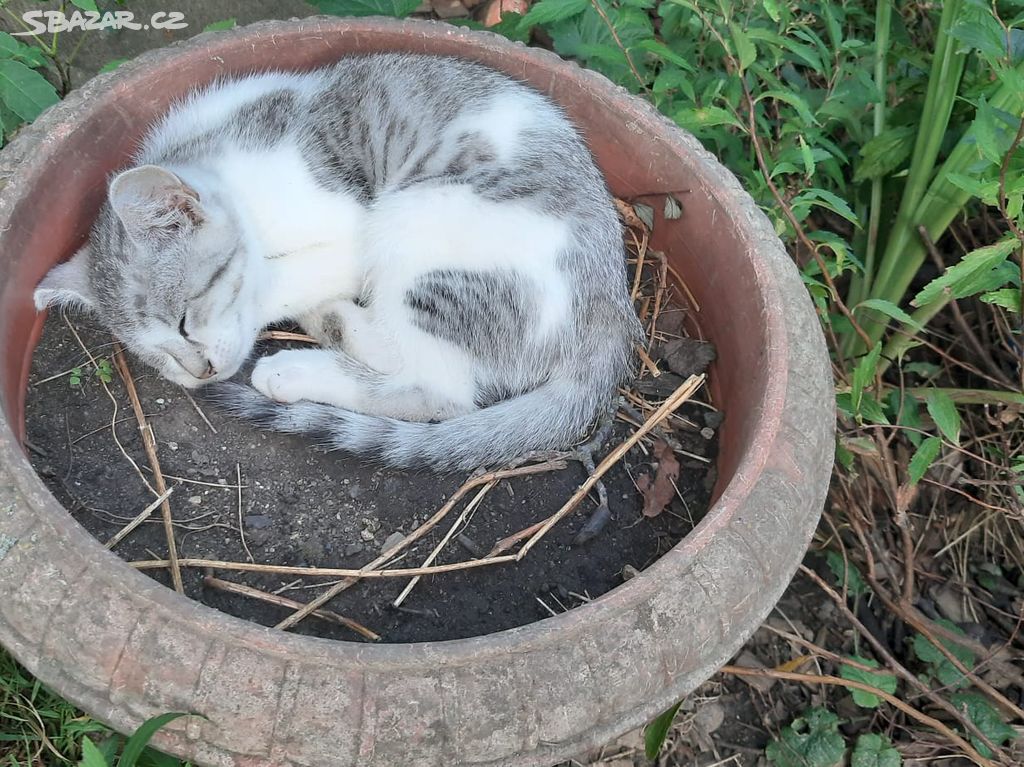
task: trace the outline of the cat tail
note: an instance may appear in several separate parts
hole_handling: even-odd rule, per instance
[[[333,406],[309,402],[279,403],[243,384],[221,383],[207,387],[206,393],[225,411],[269,430],[311,436],[322,449],[353,452],[399,468],[428,467],[435,470],[469,470],[506,463],[532,451],[568,448],[584,437],[596,418],[610,403],[614,389],[610,386],[603,392],[588,390],[579,383],[562,379],[550,381],[529,392],[475,411],[438,422],[412,422],[358,413]]]

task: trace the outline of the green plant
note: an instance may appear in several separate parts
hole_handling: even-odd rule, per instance
[[[0,147],[6,138],[24,123],[31,122],[47,107],[59,100],[57,90],[37,71],[46,66],[46,60],[38,47],[23,44],[6,32],[0,32]]]
[[[845,741],[838,732],[839,718],[825,708],[815,707],[808,710],[781,731],[779,739],[769,744],[765,751],[768,761],[777,767],[835,767],[841,763],[845,753]]]
[[[189,715],[184,713],[169,713],[150,718],[139,727],[136,732],[126,739],[116,735],[109,737],[98,745],[94,744],[87,736],[82,739],[82,757],[78,767],[178,767],[184,764],[175,758],[166,755],[146,746],[158,730],[177,718]]]

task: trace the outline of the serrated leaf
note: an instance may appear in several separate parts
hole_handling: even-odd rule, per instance
[[[875,377],[883,345],[879,342],[859,361],[853,372],[851,383],[851,403],[855,414],[859,412],[863,398],[863,393],[871,384]]]
[[[672,195],[666,195],[664,203],[663,217],[667,220],[675,220],[680,218],[682,214],[682,207],[679,201]]]
[[[867,308],[881,313],[910,327],[917,332],[922,332],[925,327],[912,318],[910,314],[900,308],[893,303],[883,299],[868,299],[858,304],[856,308]]]
[[[961,424],[961,420],[955,404],[951,398],[943,392],[936,389],[930,389],[925,396],[926,408],[942,434],[954,445],[959,445],[959,439]]]
[[[683,72],[693,73],[697,71],[689,60],[674,51],[665,44],[655,39],[646,39],[638,42],[635,47],[639,49],[654,55],[663,61],[670,63],[679,68],[675,70],[663,70],[663,74],[666,71],[674,71],[683,76]]]
[[[1018,737],[1016,730],[1008,725],[1002,718],[998,710],[983,695],[973,692],[966,692],[953,695],[951,699],[954,705],[959,709],[965,712],[967,716],[977,727],[994,745],[999,746]],[[991,750],[972,733],[970,737],[972,743],[982,756],[990,759],[993,755]]]
[[[26,122],[31,122],[46,108],[60,100],[53,86],[38,73],[20,62],[10,59],[0,59],[0,99],[13,113]]]
[[[921,442],[911,459],[908,466],[908,477],[911,484],[915,485],[921,480],[928,469],[934,462],[941,452],[941,440],[936,437],[929,437]]]
[[[913,641],[913,646],[915,654],[920,660],[928,665],[931,672],[943,686],[958,688],[967,685],[967,678],[945,656],[931,641],[921,634],[915,634]],[[971,651],[956,643],[939,637],[939,642],[969,670],[974,666],[975,656]],[[953,632],[960,635],[964,633],[957,625],[943,618],[935,622]]]
[[[861,227],[859,219],[847,202],[834,193],[824,189],[815,188],[805,190],[795,197],[792,203],[794,207],[799,205],[818,206],[830,210],[848,221],[858,228]]]
[[[774,22],[778,23],[781,19],[781,14],[780,3],[776,0],[762,0],[762,4],[767,14]]]
[[[757,101],[768,98],[788,104],[794,108],[807,126],[815,125],[819,125],[819,123],[811,111],[810,107],[805,99],[801,96],[794,92],[772,89],[763,92],[757,97]]]
[[[647,758],[651,760],[656,758],[667,736],[668,731],[682,702],[680,701],[648,724],[644,731],[645,751]]]
[[[814,174],[815,166],[815,162],[813,154],[806,142],[802,134],[798,136],[798,141],[804,166],[805,176],[809,178]]]
[[[858,737],[854,750],[851,756],[851,767],[901,767],[902,759],[900,754],[886,737],[873,733],[865,733]]]
[[[714,106],[697,108],[685,108],[676,112],[674,119],[680,126],[688,129],[705,128],[726,125],[743,128],[741,123],[727,110]]]
[[[869,672],[857,667],[844,664],[840,669],[841,678],[871,686],[889,694],[895,693],[897,684],[896,676],[888,672]],[[863,708],[875,708],[881,703],[881,699],[875,694],[866,691],[850,688],[854,703]],[[854,655],[849,658],[867,667],[878,668],[878,663],[873,660]]]
[[[840,588],[844,588],[850,595],[857,597],[868,593],[869,589],[856,566],[850,563],[848,567],[841,554],[830,549],[826,554],[826,562],[835,577]]]
[[[855,183],[888,175],[898,168],[911,154],[917,133],[916,127],[908,126],[900,126],[891,128],[870,139],[859,150],[860,161],[857,165],[854,177]]]
[[[366,16],[379,15],[395,17],[403,17],[413,12],[420,5],[419,0],[309,0],[312,4],[325,14],[340,16]]]
[[[1022,312],[1022,302],[1021,289],[1017,288],[1004,288],[999,290],[986,293],[980,296],[981,301],[987,303],[1000,306],[1012,312],[1019,314]]]
[[[566,20],[578,15],[587,9],[592,7],[589,0],[542,0],[532,5],[520,24],[530,27],[538,25],[544,25]]]
[[[780,739],[769,744],[765,752],[769,762],[778,767],[835,767],[840,764],[845,752],[845,743],[838,731],[839,718],[824,708],[812,708],[780,732]]]
[[[962,298],[980,291],[975,289],[981,282],[981,278],[1006,261],[1008,256],[1020,245],[1015,238],[1007,238],[995,243],[975,250],[967,254],[957,263],[946,269],[943,274],[926,285],[911,302],[915,307],[925,306],[942,297]]]
[[[757,51],[755,45],[743,29],[736,24],[730,23],[729,26],[732,39],[735,47],[738,61],[740,75],[755,62],[757,55]]]
[[[81,745],[82,758],[79,762],[79,767],[109,767],[109,766],[103,754],[88,736],[82,738]]]

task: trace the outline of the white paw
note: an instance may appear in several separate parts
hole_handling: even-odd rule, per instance
[[[290,403],[305,399],[316,399],[315,393],[322,384],[325,376],[337,375],[329,359],[323,359],[323,353],[312,350],[285,350],[262,358],[256,363],[251,376],[251,384],[255,389],[277,402]]]

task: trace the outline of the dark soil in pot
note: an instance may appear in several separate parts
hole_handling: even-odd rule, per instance
[[[263,432],[229,419],[134,362],[132,367],[140,401],[156,435],[160,463],[170,489],[179,558],[311,567],[358,568],[377,557],[393,537],[411,532],[444,503],[466,478],[380,468],[343,453],[320,454],[301,438]],[[596,509],[594,493],[519,562],[430,576],[420,581],[398,609],[391,604],[410,580],[406,577],[368,580],[334,598],[328,609],[365,625],[387,642],[435,641],[482,635],[529,623],[575,607],[612,589],[675,545],[701,519],[709,504],[721,414],[700,402],[689,402],[672,417],[671,439],[680,468],[669,503],[654,517],[644,516],[645,496],[637,489],[653,483],[661,467],[659,437],[633,448],[604,477],[611,515],[601,530],[584,544],[575,540]],[[50,315],[34,357],[27,400],[27,437],[33,464],[54,494],[90,533],[105,543],[154,500],[129,458],[152,484],[152,477],[126,390],[111,361],[112,339],[90,317]],[[484,556],[498,541],[547,517],[561,506],[587,476],[583,467],[574,461],[564,469],[510,479],[494,487],[434,563],[443,564]],[[685,312],[677,305],[658,301],[658,340],[651,353],[665,371],[656,378],[646,366],[626,401],[658,403],[683,380],[669,369],[699,373],[707,363],[706,347],[666,343],[683,334]],[[292,611],[212,586],[201,568],[185,567],[181,570],[186,595],[231,614],[272,627]],[[215,577],[306,603],[338,579],[217,570]],[[159,509],[113,549],[127,561],[163,559],[168,549]],[[399,567],[419,567],[455,521],[457,510],[400,556]],[[311,616],[296,626],[296,631],[345,641],[362,638],[351,629]],[[595,460],[622,443],[636,427],[618,418]],[[651,296],[640,296],[638,310],[654,320]],[[146,570],[161,583],[171,584],[166,567]],[[644,289],[659,281],[657,269],[645,270]]]

